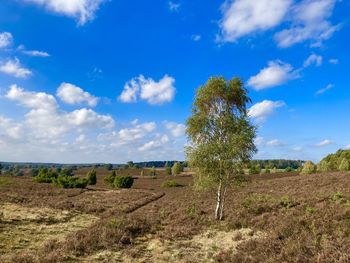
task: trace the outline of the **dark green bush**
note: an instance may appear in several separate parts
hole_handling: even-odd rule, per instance
[[[69,188],[86,188],[89,182],[87,178],[81,178],[74,176],[64,176],[60,175],[55,181],[55,184],[60,187],[68,189]]]
[[[95,169],[94,169],[90,171],[89,171],[87,175],[88,185],[96,185],[97,179],[97,174]]]
[[[168,180],[170,181],[166,181],[161,184],[161,187],[164,188],[170,188],[176,187],[180,187],[184,186],[174,180]]]
[[[113,170],[111,174],[107,175],[104,180],[107,184],[113,186],[114,182],[114,180],[116,177],[117,176],[116,171]]]
[[[60,173],[60,175],[65,176],[74,176],[74,168],[72,167],[66,167],[62,169]]]
[[[59,175],[55,172],[46,168],[41,168],[43,169],[40,169],[38,174],[35,178],[34,176],[34,181],[38,183],[53,183],[58,176]]]
[[[116,176],[113,184],[115,188],[131,188],[133,184],[134,179],[130,176]]]
[[[165,170],[166,175],[171,175],[172,174],[172,170],[171,167],[166,167]]]

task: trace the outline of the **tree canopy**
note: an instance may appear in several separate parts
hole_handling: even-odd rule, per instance
[[[186,151],[190,166],[195,168],[196,174],[194,178],[197,189],[217,189],[217,206],[215,212],[215,219],[223,219],[223,207],[226,191],[235,178],[242,170],[242,163],[251,159],[252,155],[256,152],[256,148],[254,144],[254,139],[256,135],[256,128],[250,123],[247,112],[247,103],[251,102],[241,80],[237,77],[227,81],[222,77],[209,78],[208,82],[197,90],[195,99],[192,110],[192,115],[187,121],[187,134],[192,143]]]

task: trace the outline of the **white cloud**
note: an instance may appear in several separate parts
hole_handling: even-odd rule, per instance
[[[322,65],[323,59],[323,57],[315,54],[314,53],[312,54],[305,60],[303,65],[304,67],[305,68],[310,66],[314,64],[314,65],[318,66],[317,67]]]
[[[337,65],[339,62],[339,60],[337,59],[332,58],[334,59],[329,59],[329,63],[335,65]]]
[[[186,126],[184,124],[180,124],[175,122],[171,122],[165,121],[164,123],[167,130],[169,130],[171,134],[175,137],[180,137],[184,135],[186,130]]]
[[[174,3],[176,2],[169,1],[168,3],[168,7],[170,11],[175,12],[179,11],[179,10],[181,6],[179,3]]]
[[[4,32],[0,33],[0,48],[4,48],[9,46],[11,45],[13,41],[13,37],[11,33],[7,32]]]
[[[14,76],[18,78],[25,78],[33,74],[32,73],[29,69],[23,67],[20,62],[16,57],[15,59],[6,61],[0,65],[0,72],[2,72],[6,74]]]
[[[176,90],[174,86],[175,78],[166,75],[161,79],[157,82],[150,78],[146,79],[142,74],[140,76],[131,80],[125,84],[124,89],[119,98],[120,101],[128,103],[133,102],[137,102],[138,98],[146,101],[150,104],[154,105],[172,101],[175,95]]]
[[[57,95],[60,99],[66,103],[74,105],[75,104],[87,103],[89,106],[93,107],[97,105],[98,99],[97,97],[91,95],[90,93],[86,92],[82,89],[81,88],[69,83],[62,83],[57,90]]]
[[[140,151],[148,151],[160,148],[162,145],[170,141],[167,135],[163,135],[157,140],[153,140],[148,142],[144,144],[137,149]]]
[[[275,35],[275,38],[278,43],[279,47],[285,48],[304,41],[309,40],[311,41],[311,46],[320,46],[324,40],[330,39],[334,32],[338,30],[339,26],[332,25],[328,20],[331,17],[336,0],[304,0],[297,4],[293,7],[291,15],[292,17],[292,24],[290,28],[282,30]]]
[[[222,6],[222,18],[219,24],[221,33],[218,37],[218,41],[229,42],[234,42],[242,37],[273,29],[278,26],[287,24],[286,28],[276,33],[274,37],[279,47],[286,48],[298,43],[309,41],[312,47],[322,46],[322,42],[330,38],[340,27],[339,25],[333,25],[329,20],[332,15],[337,0],[304,0],[300,1],[286,0],[276,0],[272,1],[268,0],[226,0]]]
[[[277,147],[284,146],[285,144],[279,140],[277,139],[272,139],[274,140],[270,140],[266,142],[266,145],[272,147]]]
[[[315,145],[315,146],[320,147],[322,147],[334,144],[334,142],[328,139],[326,139],[316,144]]]
[[[7,98],[14,101],[17,101],[22,105],[28,108],[37,109],[43,109],[47,110],[52,111],[56,110],[58,106],[55,98],[51,95],[41,92],[30,92],[26,91],[22,88],[21,88],[16,85],[11,85],[10,88],[5,96]]]
[[[201,40],[201,35],[197,35],[199,34],[195,35],[192,35],[192,40],[196,42],[197,42]]]
[[[44,7],[48,10],[55,13],[60,14],[77,19],[79,25],[83,25],[87,22],[93,20],[95,16],[95,12],[97,11],[99,7],[105,0],[22,0],[22,1],[39,5]]]
[[[17,103],[24,108],[23,116],[18,116],[16,121],[5,116],[0,115],[0,159],[11,161],[26,161],[72,163],[92,163],[101,162],[122,163],[130,160],[139,161],[162,160],[184,160],[183,146],[185,142],[185,138],[170,139],[170,135],[157,129],[158,125],[152,121],[140,123],[137,119],[118,128],[114,128],[114,119],[108,115],[101,115],[90,109],[84,108],[67,112],[60,109],[54,96],[43,92],[31,92],[12,85],[3,98]]]
[[[248,81],[248,85],[257,90],[261,90],[277,86],[284,84],[290,80],[295,79],[299,77],[298,73],[293,68],[291,65],[278,60],[268,62],[268,67],[263,68],[258,74],[252,77]]]
[[[52,95],[42,92],[29,92],[15,85],[12,85],[5,96],[8,100],[17,101],[21,105],[29,109],[25,116],[24,126],[32,132],[32,136],[36,138],[56,138],[67,133],[72,131],[102,129],[108,129],[114,127],[114,121],[112,117],[108,115],[100,115],[93,111],[94,110],[84,108],[68,112],[61,111],[58,106],[56,99]]]
[[[249,109],[248,114],[251,117],[255,119],[260,122],[262,122],[264,121],[275,112],[275,110],[286,105],[283,101],[275,101],[265,100],[263,101],[255,104]]]
[[[133,141],[144,138],[146,135],[152,132],[156,129],[157,126],[156,126],[155,122],[146,122],[148,123],[138,124],[133,124],[133,126],[129,128],[125,128],[120,130],[118,133],[121,144],[122,143],[132,142]]]
[[[16,49],[22,52],[24,54],[29,56],[38,57],[48,57],[51,55],[44,51],[32,50],[26,50],[25,46],[23,45],[21,45]]]
[[[276,0],[272,1],[268,0],[236,0],[232,1],[226,1],[222,7],[223,18],[220,22],[221,35],[218,39],[228,42],[234,42],[239,38],[253,33],[270,29],[281,23],[292,1],[290,0]]]
[[[319,89],[316,93],[316,95],[320,95],[334,88],[334,84],[328,84],[325,88]]]
[[[24,134],[23,133],[22,129],[22,125],[13,121],[13,120],[4,117],[0,115],[0,139],[4,137],[5,137],[16,140],[20,139]]]
[[[140,88],[137,78],[135,78],[126,83],[124,86],[123,92],[121,94],[118,98],[120,101],[127,103],[137,102],[137,98]]]

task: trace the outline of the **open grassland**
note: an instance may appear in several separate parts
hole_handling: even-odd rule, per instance
[[[247,176],[248,180],[243,186],[231,189],[226,204],[225,220],[219,223],[213,220],[213,208],[216,202],[212,194],[198,194],[192,190],[192,176],[184,174],[175,177],[165,176],[163,170],[155,177],[137,177],[131,189],[115,190],[108,187],[103,180],[107,173],[105,169],[98,169],[97,185],[84,189],[61,189],[48,184],[35,184],[30,177],[0,177],[0,262],[175,262],[350,262],[350,173],[331,173],[307,175],[302,176],[292,173]],[[123,170],[122,174],[135,176],[140,174],[140,170]],[[178,183],[178,187],[161,187],[168,180],[173,180]],[[78,174],[85,175],[87,171],[81,169]]]

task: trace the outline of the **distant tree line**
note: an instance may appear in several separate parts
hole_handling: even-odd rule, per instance
[[[313,162],[309,161],[305,163],[301,172],[303,174],[310,174],[318,172],[322,173],[323,172],[346,171],[350,171],[350,150],[338,150],[336,153],[327,155],[326,157],[321,160],[318,164],[314,164]]]
[[[265,160],[252,160],[248,163],[246,168],[256,167],[259,166],[261,170],[262,169],[274,169],[272,168],[281,169],[286,169],[290,168],[295,170],[300,168],[301,167],[302,167],[305,162],[306,161],[298,160],[293,160],[277,159],[267,160],[269,159]]]

